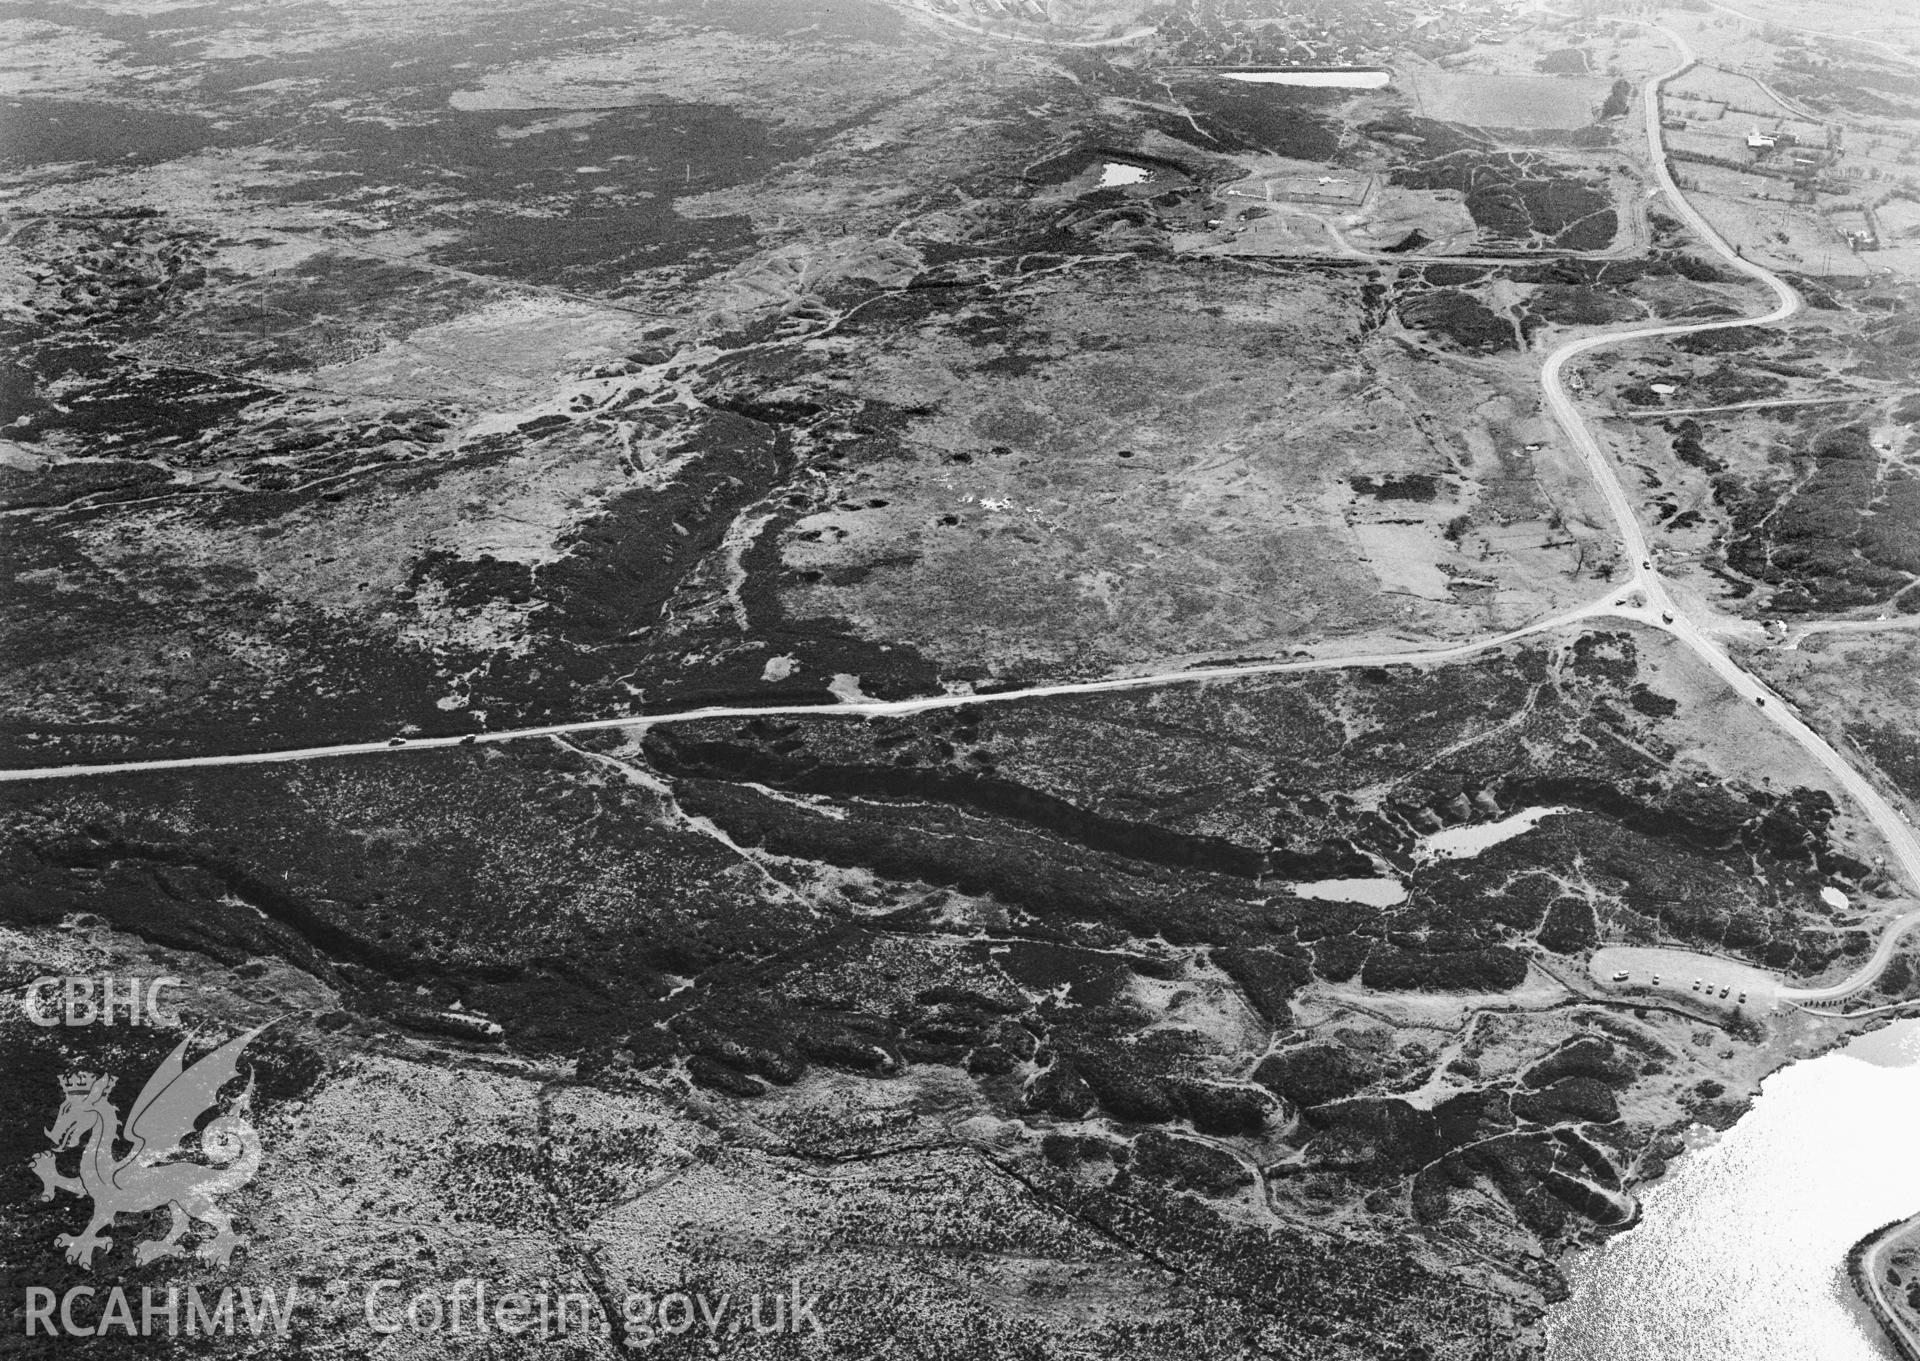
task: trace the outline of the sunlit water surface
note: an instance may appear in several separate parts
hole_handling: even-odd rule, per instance
[[[1391,72],[1383,69],[1346,69],[1342,70],[1300,70],[1224,71],[1220,73],[1224,78],[1243,83],[1285,85],[1318,88],[1342,88],[1371,89],[1383,87],[1391,80]]]
[[[1790,1066],[1766,1080],[1754,1108],[1719,1140],[1681,1155],[1665,1178],[1646,1189],[1640,1226],[1566,1263],[1572,1296],[1551,1312],[1549,1361],[1665,1361],[1682,1358],[1744,1361],[1885,1361],[1893,1355],[1845,1276],[1844,1259],[1851,1246],[1875,1228],[1920,1211],[1920,1159],[1914,1156],[1920,1128],[1920,1021],[1903,1021],[1832,1054]]]

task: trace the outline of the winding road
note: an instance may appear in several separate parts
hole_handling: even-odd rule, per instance
[[[1188,669],[983,693],[951,693],[898,701],[853,700],[836,705],[716,706],[669,713],[575,721],[458,737],[383,740],[283,750],[0,770],[0,783],[300,761],[561,736],[607,729],[638,729],[719,719],[759,717],[866,718],[901,716],[942,709],[1355,667],[1439,663],[1465,658],[1527,637],[1600,618],[1625,619],[1666,633],[1700,660],[1829,773],[1881,833],[1911,892],[1920,882],[1920,839],[1906,820],[1856,768],[1794,713],[1786,702],[1738,665],[1705,628],[1687,615],[1658,572],[1634,506],[1596,436],[1576,408],[1563,377],[1569,362],[1606,346],[1784,321],[1800,310],[1800,300],[1785,280],[1739,255],[1680,193],[1667,168],[1659,125],[1659,87],[1694,63],[1693,54],[1679,34],[1649,24],[1674,44],[1681,58],[1674,68],[1645,86],[1644,110],[1653,174],[1670,207],[1728,267],[1768,288],[1776,305],[1759,316],[1598,333],[1568,341],[1547,355],[1541,373],[1545,405],[1579,453],[1608,507],[1633,570],[1629,580],[1591,604],[1512,631],[1453,646]],[[1905,933],[1920,923],[1920,908],[1891,923],[1867,964],[1844,981],[1816,989],[1781,989],[1784,1000],[1815,1004],[1839,1001],[1868,987],[1884,968]]]
[[[1852,764],[1793,712],[1787,702],[1747,672],[1673,599],[1655,567],[1637,516],[1613,466],[1572,401],[1562,378],[1566,363],[1601,346],[1743,326],[1779,324],[1793,316],[1802,304],[1790,285],[1769,270],[1740,256],[1680,192],[1669,171],[1660,134],[1660,87],[1692,65],[1695,57],[1682,37],[1665,27],[1653,26],[1676,47],[1680,59],[1670,71],[1645,85],[1643,104],[1653,174],[1671,209],[1732,269],[1767,286],[1777,304],[1764,315],[1707,323],[1643,328],[1574,340],[1552,352],[1542,369],[1542,383],[1548,407],[1581,454],[1615,518],[1618,533],[1635,567],[1630,582],[1644,597],[1644,606],[1621,611],[1664,631],[1701,660],[1827,771],[1872,821],[1885,840],[1910,888],[1920,884],[1920,838],[1904,817]],[[1838,1000],[1863,990],[1878,977],[1902,937],[1920,922],[1920,909],[1889,924],[1868,964],[1838,984],[1811,990],[1782,989],[1782,998],[1801,1002]]]

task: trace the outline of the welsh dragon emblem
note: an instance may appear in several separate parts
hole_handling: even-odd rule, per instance
[[[129,1109],[123,1134],[117,1108],[108,1100],[117,1078],[78,1072],[62,1079],[63,1101],[49,1136],[55,1150],[37,1154],[30,1165],[43,1183],[42,1201],[61,1190],[93,1200],[92,1219],[80,1234],[60,1234],[54,1240],[71,1262],[91,1271],[93,1253],[111,1248],[112,1239],[102,1234],[120,1214],[137,1214],[164,1206],[171,1208],[171,1230],[163,1237],[136,1243],[133,1253],[137,1264],[186,1254],[179,1242],[196,1220],[212,1227],[213,1237],[199,1246],[197,1256],[207,1263],[228,1266],[234,1249],[246,1241],[233,1232],[231,1216],[216,1200],[252,1180],[261,1162],[260,1138],[245,1117],[253,1089],[252,1076],[240,1096],[198,1135],[198,1151],[209,1163],[177,1160],[198,1119],[218,1102],[220,1089],[236,1075],[239,1055],[264,1026],[238,1036],[186,1067],[183,1060],[189,1041],[184,1038],[153,1073]],[[78,1178],[61,1175],[56,1164],[57,1155],[82,1144]],[[116,1145],[131,1144],[126,1156],[115,1156]]]

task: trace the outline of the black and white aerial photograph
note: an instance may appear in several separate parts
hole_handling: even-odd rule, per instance
[[[0,0],[0,1358],[41,1361],[1920,1361],[1920,0]]]

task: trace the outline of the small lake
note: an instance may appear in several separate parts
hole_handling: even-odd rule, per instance
[[[1766,1080],[1754,1108],[1729,1131],[1679,1156],[1666,1177],[1643,1190],[1643,1219],[1635,1229],[1564,1263],[1572,1295],[1549,1312],[1548,1361],[1620,1361],[1624,1358],[1705,1357],[1725,1361],[1889,1361],[1893,1354],[1845,1275],[1844,1258],[1852,1245],[1882,1224],[1920,1212],[1920,1159],[1913,1156],[1920,1127],[1920,1020],[1903,1021],[1823,1057],[1789,1066]]]
[[[1286,886],[1294,895],[1302,898],[1359,903],[1374,906],[1391,906],[1406,901],[1409,890],[1396,878],[1350,878],[1293,883]]]
[[[1468,858],[1533,829],[1543,818],[1571,811],[1565,807],[1533,807],[1491,823],[1446,828],[1422,838],[1415,854],[1422,860]],[[1406,901],[1410,892],[1400,879],[1391,877],[1367,877],[1298,882],[1285,885],[1297,897],[1389,907]]]

